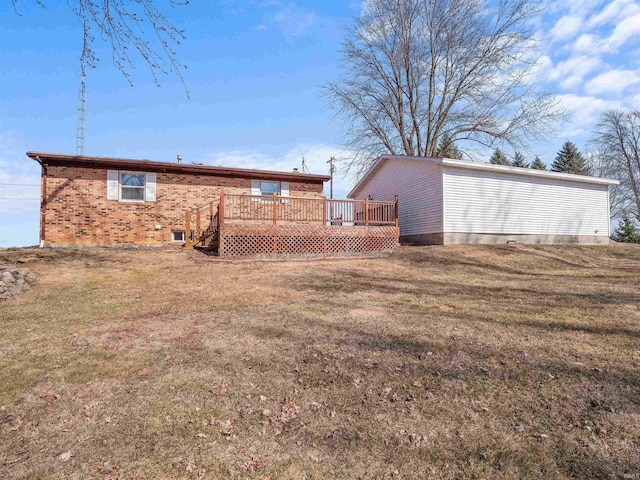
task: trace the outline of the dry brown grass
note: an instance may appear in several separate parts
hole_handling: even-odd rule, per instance
[[[608,247],[439,247],[402,249],[388,259],[276,262],[219,263],[194,252],[167,251],[47,250],[0,251],[0,263],[22,259],[39,277],[33,290],[0,304],[0,478],[371,478],[502,478],[640,478],[640,248],[617,245]]]

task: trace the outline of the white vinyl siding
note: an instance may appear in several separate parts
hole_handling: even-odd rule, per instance
[[[609,221],[608,186],[604,185],[549,178],[518,175],[507,173],[444,167],[444,232],[500,234],[573,235],[593,235],[608,236]]]
[[[411,235],[442,232],[442,166],[437,164],[419,161],[392,158],[384,161],[377,172],[370,176],[365,183],[359,190],[356,198],[361,200],[370,195],[374,201],[394,201],[394,196],[399,195],[399,223],[401,235]]]

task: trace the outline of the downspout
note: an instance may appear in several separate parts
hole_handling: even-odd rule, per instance
[[[37,156],[34,158],[41,166],[41,192],[40,215],[40,238],[39,247],[42,248],[44,247],[46,238],[45,234],[46,220],[47,192],[47,181],[46,181],[48,173],[47,169],[47,165],[43,163],[39,156]]]

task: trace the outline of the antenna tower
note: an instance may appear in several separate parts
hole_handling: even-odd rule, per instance
[[[86,99],[85,76],[85,70],[83,65],[81,73],[81,79],[78,96],[77,109],[77,120],[76,143],[76,155],[84,155],[85,124],[86,114]]]
[[[306,161],[304,157],[302,157],[302,163],[301,167],[302,173],[310,173],[309,169],[307,166],[307,165]]]

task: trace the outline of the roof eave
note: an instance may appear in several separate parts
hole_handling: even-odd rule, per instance
[[[463,160],[449,159],[444,158],[441,163],[445,166],[449,166],[455,168],[489,171],[507,173],[516,175],[537,177],[560,180],[564,180],[581,183],[587,183],[613,186],[621,183],[617,180],[583,175],[572,174],[542,170],[529,169],[518,167],[491,164],[475,162],[468,162]]]
[[[65,163],[77,166],[105,168],[113,167],[134,170],[143,170],[167,172],[176,172],[192,174],[231,176],[240,176],[248,178],[274,178],[294,181],[311,182],[325,182],[331,178],[326,175],[286,172],[228,167],[186,164],[110,157],[83,156],[29,151],[25,155],[34,160],[46,163]]]
[[[445,158],[441,159],[436,158],[395,155],[391,155],[385,154],[378,157],[374,163],[348,194],[347,198],[353,198],[356,194],[364,185],[370,176],[382,161],[392,159],[401,159],[428,162],[461,169],[471,169],[505,173],[523,176],[530,176],[551,179],[571,181],[581,183],[597,184],[601,185],[614,186],[620,183],[618,180],[589,176],[539,170],[527,169],[516,167],[498,165]]]

